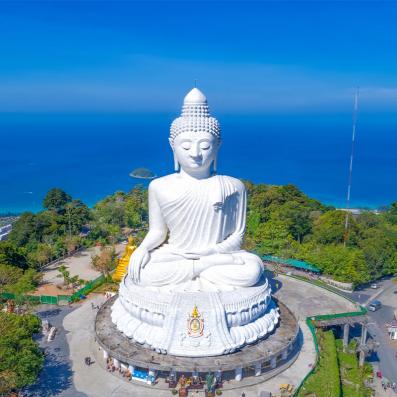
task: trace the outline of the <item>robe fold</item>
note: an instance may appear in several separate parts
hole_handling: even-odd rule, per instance
[[[160,286],[174,285],[187,282],[200,277],[211,283],[232,286],[250,286],[256,283],[262,274],[262,261],[256,256],[240,249],[244,235],[246,212],[246,191],[242,182],[232,177],[218,175],[202,180],[197,180],[187,186],[185,191],[176,199],[167,202],[159,203],[163,218],[169,231],[169,235],[167,243],[152,251],[150,261],[141,271],[141,284],[145,285]],[[214,248],[217,254],[211,256],[214,262],[211,266],[198,264],[196,260],[184,258],[184,254],[194,253],[204,251],[210,247]],[[235,264],[236,258],[240,259],[239,264]],[[205,257],[198,260],[203,262]]]

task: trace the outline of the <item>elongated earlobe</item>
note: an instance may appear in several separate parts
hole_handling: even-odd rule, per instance
[[[216,155],[213,162],[213,173],[216,174],[217,172],[217,155]]]
[[[179,168],[180,166],[175,154],[174,155],[174,169],[177,173],[179,170]]]

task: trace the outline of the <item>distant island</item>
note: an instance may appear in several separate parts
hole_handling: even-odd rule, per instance
[[[138,168],[134,170],[129,174],[129,175],[134,178],[145,179],[152,179],[156,177],[156,176],[153,172],[146,168]]]

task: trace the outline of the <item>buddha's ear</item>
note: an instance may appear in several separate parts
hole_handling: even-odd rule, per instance
[[[180,165],[174,152],[174,169],[177,173],[179,171]]]
[[[175,154],[174,148],[173,141],[170,137],[169,139],[169,141],[172,151],[173,151],[174,161],[174,169],[177,173],[178,172],[180,167],[179,163]]]
[[[213,173],[216,174],[217,172],[217,155],[216,155],[213,162]]]
[[[218,152],[221,145],[221,141],[218,141],[216,148],[216,154],[213,161],[213,173],[216,174],[217,172],[217,162]]]

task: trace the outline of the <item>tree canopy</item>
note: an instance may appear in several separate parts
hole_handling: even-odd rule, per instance
[[[365,211],[356,216],[323,204],[310,198],[292,185],[275,186],[246,182],[248,192],[247,227],[245,243],[246,248],[253,250],[262,255],[269,254],[287,258],[306,260],[320,268],[322,272],[340,281],[353,281],[356,285],[387,274],[397,273],[397,203],[393,203],[380,214]],[[349,228],[347,234],[345,230],[346,215],[348,216]]]
[[[67,193],[57,188],[49,190],[43,201],[44,210],[35,214],[28,212],[23,213],[14,224],[8,240],[10,244],[19,256],[19,267],[25,268],[29,267],[39,267],[47,263],[52,259],[60,256],[70,250],[70,246],[76,247],[81,244],[80,233],[84,225],[89,223],[91,215],[90,209],[80,200],[74,199]],[[2,249],[0,244],[0,261]]]
[[[40,331],[40,320],[35,316],[27,314],[23,315],[9,314],[0,312],[0,394],[5,394],[15,389],[18,389],[30,384],[34,383],[43,364],[44,360],[43,355],[38,346],[32,339],[32,335]]]
[[[43,200],[43,207],[48,210],[55,211],[60,213],[64,211],[66,206],[72,199],[72,197],[68,194],[62,190],[58,188],[54,188],[47,192],[47,193],[44,199]]]

